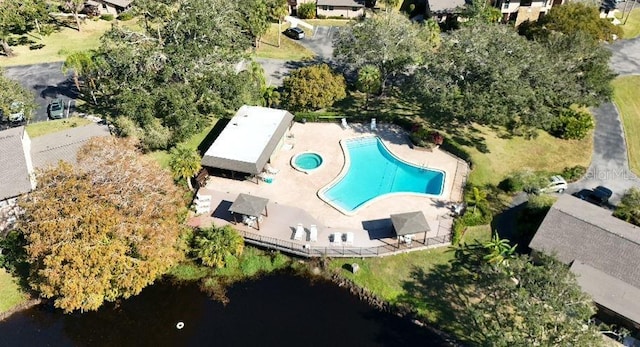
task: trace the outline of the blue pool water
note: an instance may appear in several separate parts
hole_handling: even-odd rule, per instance
[[[412,165],[401,160],[390,153],[378,137],[347,140],[345,144],[350,161],[347,173],[337,182],[320,194],[324,200],[344,211],[353,212],[367,202],[381,195],[392,193],[414,193],[434,195],[438,195],[442,193],[445,175],[443,171],[423,168]]]
[[[303,153],[295,157],[294,161],[296,166],[302,169],[307,170],[312,170],[317,168],[321,165],[323,161],[322,157],[318,154],[314,153]]]

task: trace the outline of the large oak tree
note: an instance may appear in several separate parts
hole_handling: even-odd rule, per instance
[[[68,312],[76,310],[96,310],[105,302],[135,295],[163,274],[182,257],[179,248],[179,236],[183,229],[181,223],[183,204],[180,191],[175,187],[169,174],[162,171],[155,162],[139,154],[133,142],[108,137],[90,140],[78,155],[79,162],[76,168],[65,162],[37,174],[38,189],[21,199],[20,205],[24,212],[20,225],[27,242],[26,248],[31,269],[30,284],[42,297],[54,299],[54,305]]]
[[[426,57],[424,65],[417,69],[409,86],[409,92],[423,105],[425,116],[431,120],[446,123],[457,121],[464,123],[476,122],[481,124],[502,125],[515,129],[521,126],[550,129],[563,110],[574,104],[592,106],[608,98],[611,92],[608,82],[614,77],[607,65],[608,55],[602,47],[579,40],[580,37],[550,37],[548,42],[529,41],[507,26],[478,24],[452,32],[445,38],[438,51]]]
[[[383,92],[390,78],[405,72],[411,67],[420,62],[425,52],[437,46],[440,38],[438,26],[429,21],[425,24],[418,24],[411,21],[402,14],[395,12],[386,12],[363,20],[352,23],[338,31],[334,40],[334,56],[338,62],[352,69],[356,70],[364,66],[369,65],[377,67],[380,72]]]

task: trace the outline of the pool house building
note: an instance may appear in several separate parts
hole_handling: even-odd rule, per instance
[[[234,176],[239,173],[256,177],[256,182],[260,182],[257,178],[264,170],[273,157],[285,143],[286,137],[293,123],[294,116],[285,110],[256,106],[243,105],[236,113],[209,148],[205,152],[201,162],[202,166],[207,168],[211,171],[222,170],[227,172]]]

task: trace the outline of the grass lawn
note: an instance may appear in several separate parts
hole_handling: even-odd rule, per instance
[[[309,19],[304,21],[314,26],[345,26],[352,22],[352,20],[342,19]]]
[[[9,310],[17,305],[22,303],[26,301],[28,297],[20,288],[20,286],[16,283],[16,279],[8,273],[6,271],[4,268],[0,268],[0,312],[4,312]]]
[[[278,48],[278,32],[279,28],[278,24],[272,24],[267,33],[260,39],[260,46],[255,53],[257,57],[266,58],[286,60],[298,60],[309,59],[313,57],[314,53],[293,40],[287,37],[283,33],[281,36],[281,46]],[[281,27],[283,32],[289,25],[284,23]],[[305,35],[311,35],[311,31],[305,31]]]
[[[640,76],[630,76],[626,77],[620,77],[613,81],[614,93],[613,100],[620,112],[624,129],[629,160],[631,170],[638,175],[640,175],[640,138],[638,135],[640,132],[640,91],[637,86],[640,86]]]
[[[66,119],[50,120],[44,122],[40,122],[27,125],[26,128],[27,132],[31,138],[33,138],[51,133],[57,132],[65,129],[82,126],[92,123],[90,120],[84,118],[76,117],[71,117]]]
[[[640,8],[635,8],[630,14],[626,23],[626,24],[620,26],[623,30],[623,39],[629,39],[634,38],[640,36]],[[618,15],[618,19],[624,22],[624,18],[627,18],[627,13],[625,13],[623,19],[621,15]]]
[[[355,274],[345,269],[339,270],[343,276],[349,278],[359,285],[370,290],[378,296],[392,303],[397,302],[397,298],[404,293],[403,285],[411,279],[411,273],[416,267],[428,272],[434,265],[447,263],[453,256],[448,247],[442,247],[429,250],[413,252],[385,257],[358,259],[333,259],[330,265],[332,269],[338,269],[348,266],[353,263],[359,264],[360,270]],[[466,242],[476,239],[483,241],[490,239],[491,229],[487,226],[470,227],[463,237]]]
[[[497,184],[512,172],[528,168],[534,170],[561,171],[566,167],[578,165],[588,167],[591,160],[593,137],[592,133],[582,140],[564,140],[554,137],[543,131],[539,131],[539,135],[536,139],[528,140],[522,137],[500,138],[496,132],[486,127],[475,126],[473,136],[481,141],[486,147],[485,154],[473,146],[464,146],[471,155],[475,165],[468,180],[475,185]]]
[[[209,133],[214,126],[217,122],[217,118],[211,124],[200,132],[194,135],[186,141],[184,143],[190,148],[196,149]],[[155,151],[148,154],[147,155],[159,163],[162,168],[168,169],[169,167],[170,156],[169,152],[165,150]]]
[[[97,48],[99,45],[99,40],[103,33],[109,29],[116,21],[109,22],[102,20],[94,21],[89,19],[81,26],[82,32],[66,27],[62,27],[60,31],[55,32],[48,36],[43,36],[42,42],[36,32],[28,35],[28,39],[35,44],[43,44],[46,46],[37,50],[30,50],[28,45],[18,46],[13,47],[16,56],[9,58],[0,55],[0,66],[9,66],[35,64],[49,62],[64,61],[68,55],[75,52]],[[117,23],[129,28],[135,29],[139,27],[136,20]]]

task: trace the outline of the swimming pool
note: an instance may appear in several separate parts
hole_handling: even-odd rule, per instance
[[[398,158],[390,152],[378,137],[367,137],[347,140],[343,140],[342,144],[345,151],[345,167],[338,179],[322,189],[318,193],[319,197],[340,211],[346,214],[353,214],[358,209],[375,199],[388,194],[399,193],[419,194],[429,196],[438,196],[442,194],[445,177],[444,171],[419,167],[408,163]]]

